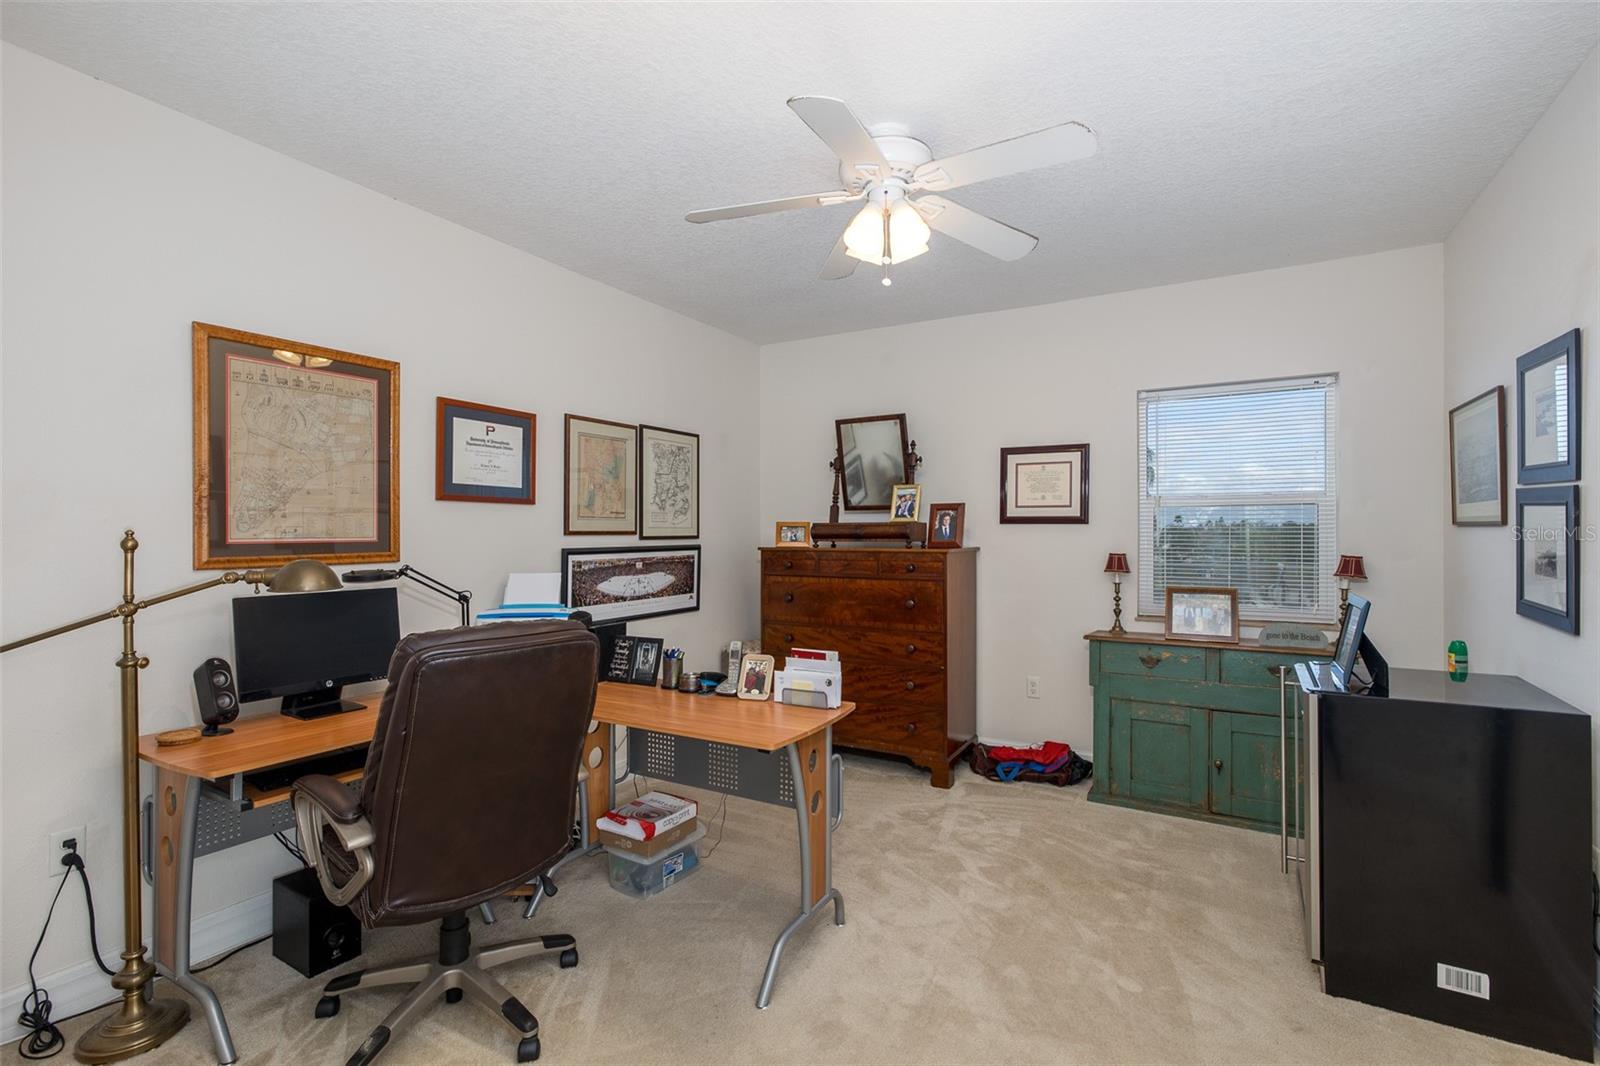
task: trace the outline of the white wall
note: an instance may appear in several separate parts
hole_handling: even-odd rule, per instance
[[[816,519],[826,514],[834,418],[904,410],[921,455],[925,502],[966,501],[966,541],[979,549],[979,733],[988,739],[1061,739],[1087,750],[1092,746],[1092,703],[1083,633],[1111,624],[1111,587],[1102,570],[1107,551],[1126,551],[1137,569],[1136,396],[1137,390],[1333,371],[1339,372],[1340,550],[1365,555],[1375,607],[1371,631],[1395,665],[1436,665],[1442,656],[1437,518],[1445,504],[1440,410],[1442,269],[1440,248],[1433,246],[1127,293],[767,346],[761,350],[761,504],[764,530],[776,519]],[[1000,526],[997,520],[1000,447],[1079,442],[1091,443],[1091,522],[1086,526]],[[1024,676],[1041,675],[1043,698],[1025,699]],[[1125,583],[1125,613],[1131,614],[1137,581]]]
[[[1594,715],[1600,711],[1600,542],[1595,535],[1600,506],[1593,489],[1600,459],[1600,277],[1600,53],[1593,52],[1453,231],[1444,246],[1445,408],[1449,408],[1498,384],[1507,389],[1507,481],[1511,495],[1507,527],[1456,528],[1443,514],[1445,634],[1468,641],[1472,670],[1518,674]],[[1584,488],[1580,492],[1584,537],[1580,549],[1580,636],[1568,635],[1515,614],[1515,488],[1517,457],[1515,360],[1519,355],[1576,327],[1581,330]]]
[[[190,321],[208,321],[396,360],[402,365],[401,467],[402,558],[495,604],[507,571],[555,569],[561,547],[563,411],[691,429],[702,434],[702,523],[706,598],[700,612],[634,625],[688,648],[692,665],[708,664],[728,638],[754,634],[757,617],[750,486],[756,477],[755,346],[547,263],[7,45],[4,50],[3,415],[2,635],[8,639],[112,606],[120,592],[119,536],[126,525],[140,534],[138,589],[149,595],[198,579],[191,568]],[[0,986],[15,992],[55,883],[44,874],[47,833],[87,822],[103,949],[113,960],[121,944],[116,670],[119,631],[108,623],[0,659],[0,744],[3,748],[3,967]],[[531,509],[433,500],[434,398],[442,394],[537,412],[539,504]],[[229,592],[214,591],[141,614],[137,649],[153,660],[142,682],[145,731],[194,723],[191,668],[209,654],[230,655]],[[270,840],[199,861],[195,911],[202,916],[267,891],[267,878],[292,866]],[[46,977],[87,960],[82,900],[68,887],[37,968]],[[405,629],[452,625],[453,604],[409,586],[401,590]],[[5,1024],[15,1019],[14,995],[5,996]],[[87,994],[109,992],[97,976]]]

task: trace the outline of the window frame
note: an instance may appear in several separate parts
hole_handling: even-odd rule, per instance
[[[1317,612],[1311,614],[1280,611],[1252,615],[1241,596],[1238,621],[1250,627],[1275,622],[1292,622],[1326,628],[1338,625],[1337,581],[1332,576],[1339,548],[1338,376],[1337,372],[1139,390],[1136,395],[1136,544],[1138,563],[1135,616],[1140,621],[1165,622],[1164,596],[1156,596],[1156,568],[1154,564],[1155,520],[1164,499],[1199,508],[1238,506],[1317,506],[1318,553],[1330,556],[1319,560]],[[1151,400],[1297,390],[1316,387],[1324,390],[1324,492],[1160,496],[1147,494],[1147,409]],[[1323,514],[1329,515],[1330,528],[1323,532]]]

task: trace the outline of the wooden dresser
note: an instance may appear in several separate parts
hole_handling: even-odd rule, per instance
[[[931,771],[934,786],[950,788],[953,766],[974,738],[976,713],[976,548],[935,550],[900,548],[771,548],[762,548],[762,649],[782,664],[790,648],[797,646],[839,651],[845,698],[858,704],[856,711],[834,727],[836,744],[897,755]]]

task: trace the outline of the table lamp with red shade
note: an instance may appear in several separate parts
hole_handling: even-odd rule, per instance
[[[1359,555],[1341,555],[1333,575],[1339,580],[1340,596],[1339,622],[1341,630],[1348,610],[1348,595],[1351,581],[1367,581],[1367,575],[1364,568],[1364,558]]]
[[[1122,575],[1131,573],[1126,554],[1122,553],[1109,553],[1104,572],[1112,575],[1114,590],[1114,622],[1110,632],[1120,635],[1126,632],[1120,620],[1121,608],[1121,598],[1120,587]]]

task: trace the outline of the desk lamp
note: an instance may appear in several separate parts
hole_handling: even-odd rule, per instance
[[[1348,609],[1348,598],[1351,581],[1367,581],[1367,575],[1364,568],[1364,558],[1359,555],[1340,555],[1336,569],[1333,576],[1339,580],[1340,598],[1339,622],[1342,629]]]
[[[103,621],[119,617],[122,624],[122,653],[115,664],[120,673],[123,813],[123,893],[125,944],[122,968],[111,980],[123,996],[118,1009],[81,1035],[74,1046],[74,1055],[82,1063],[109,1063],[150,1051],[177,1033],[189,1019],[189,1008],[185,1000],[146,998],[146,989],[156,971],[146,959],[142,933],[138,759],[139,713],[138,672],[150,663],[134,649],[134,622],[138,611],[214,587],[242,582],[274,592],[316,592],[340,588],[342,582],[329,566],[311,559],[297,559],[279,568],[226,572],[216,577],[141,601],[134,592],[134,557],[139,544],[130,528],[119,542],[123,555],[122,599],[116,606],[102,613],[1,645],[1,654]]]
[[[1114,587],[1114,624],[1109,632],[1120,635],[1126,632],[1120,620],[1121,609],[1120,604],[1121,599],[1120,586],[1123,575],[1131,572],[1125,553],[1109,553],[1104,572],[1111,574]]]
[[[348,571],[342,576],[346,583],[372,583],[390,581],[407,578],[457,602],[461,612],[461,627],[470,626],[470,608],[471,592],[454,588],[403,563],[398,569],[372,569]]]

